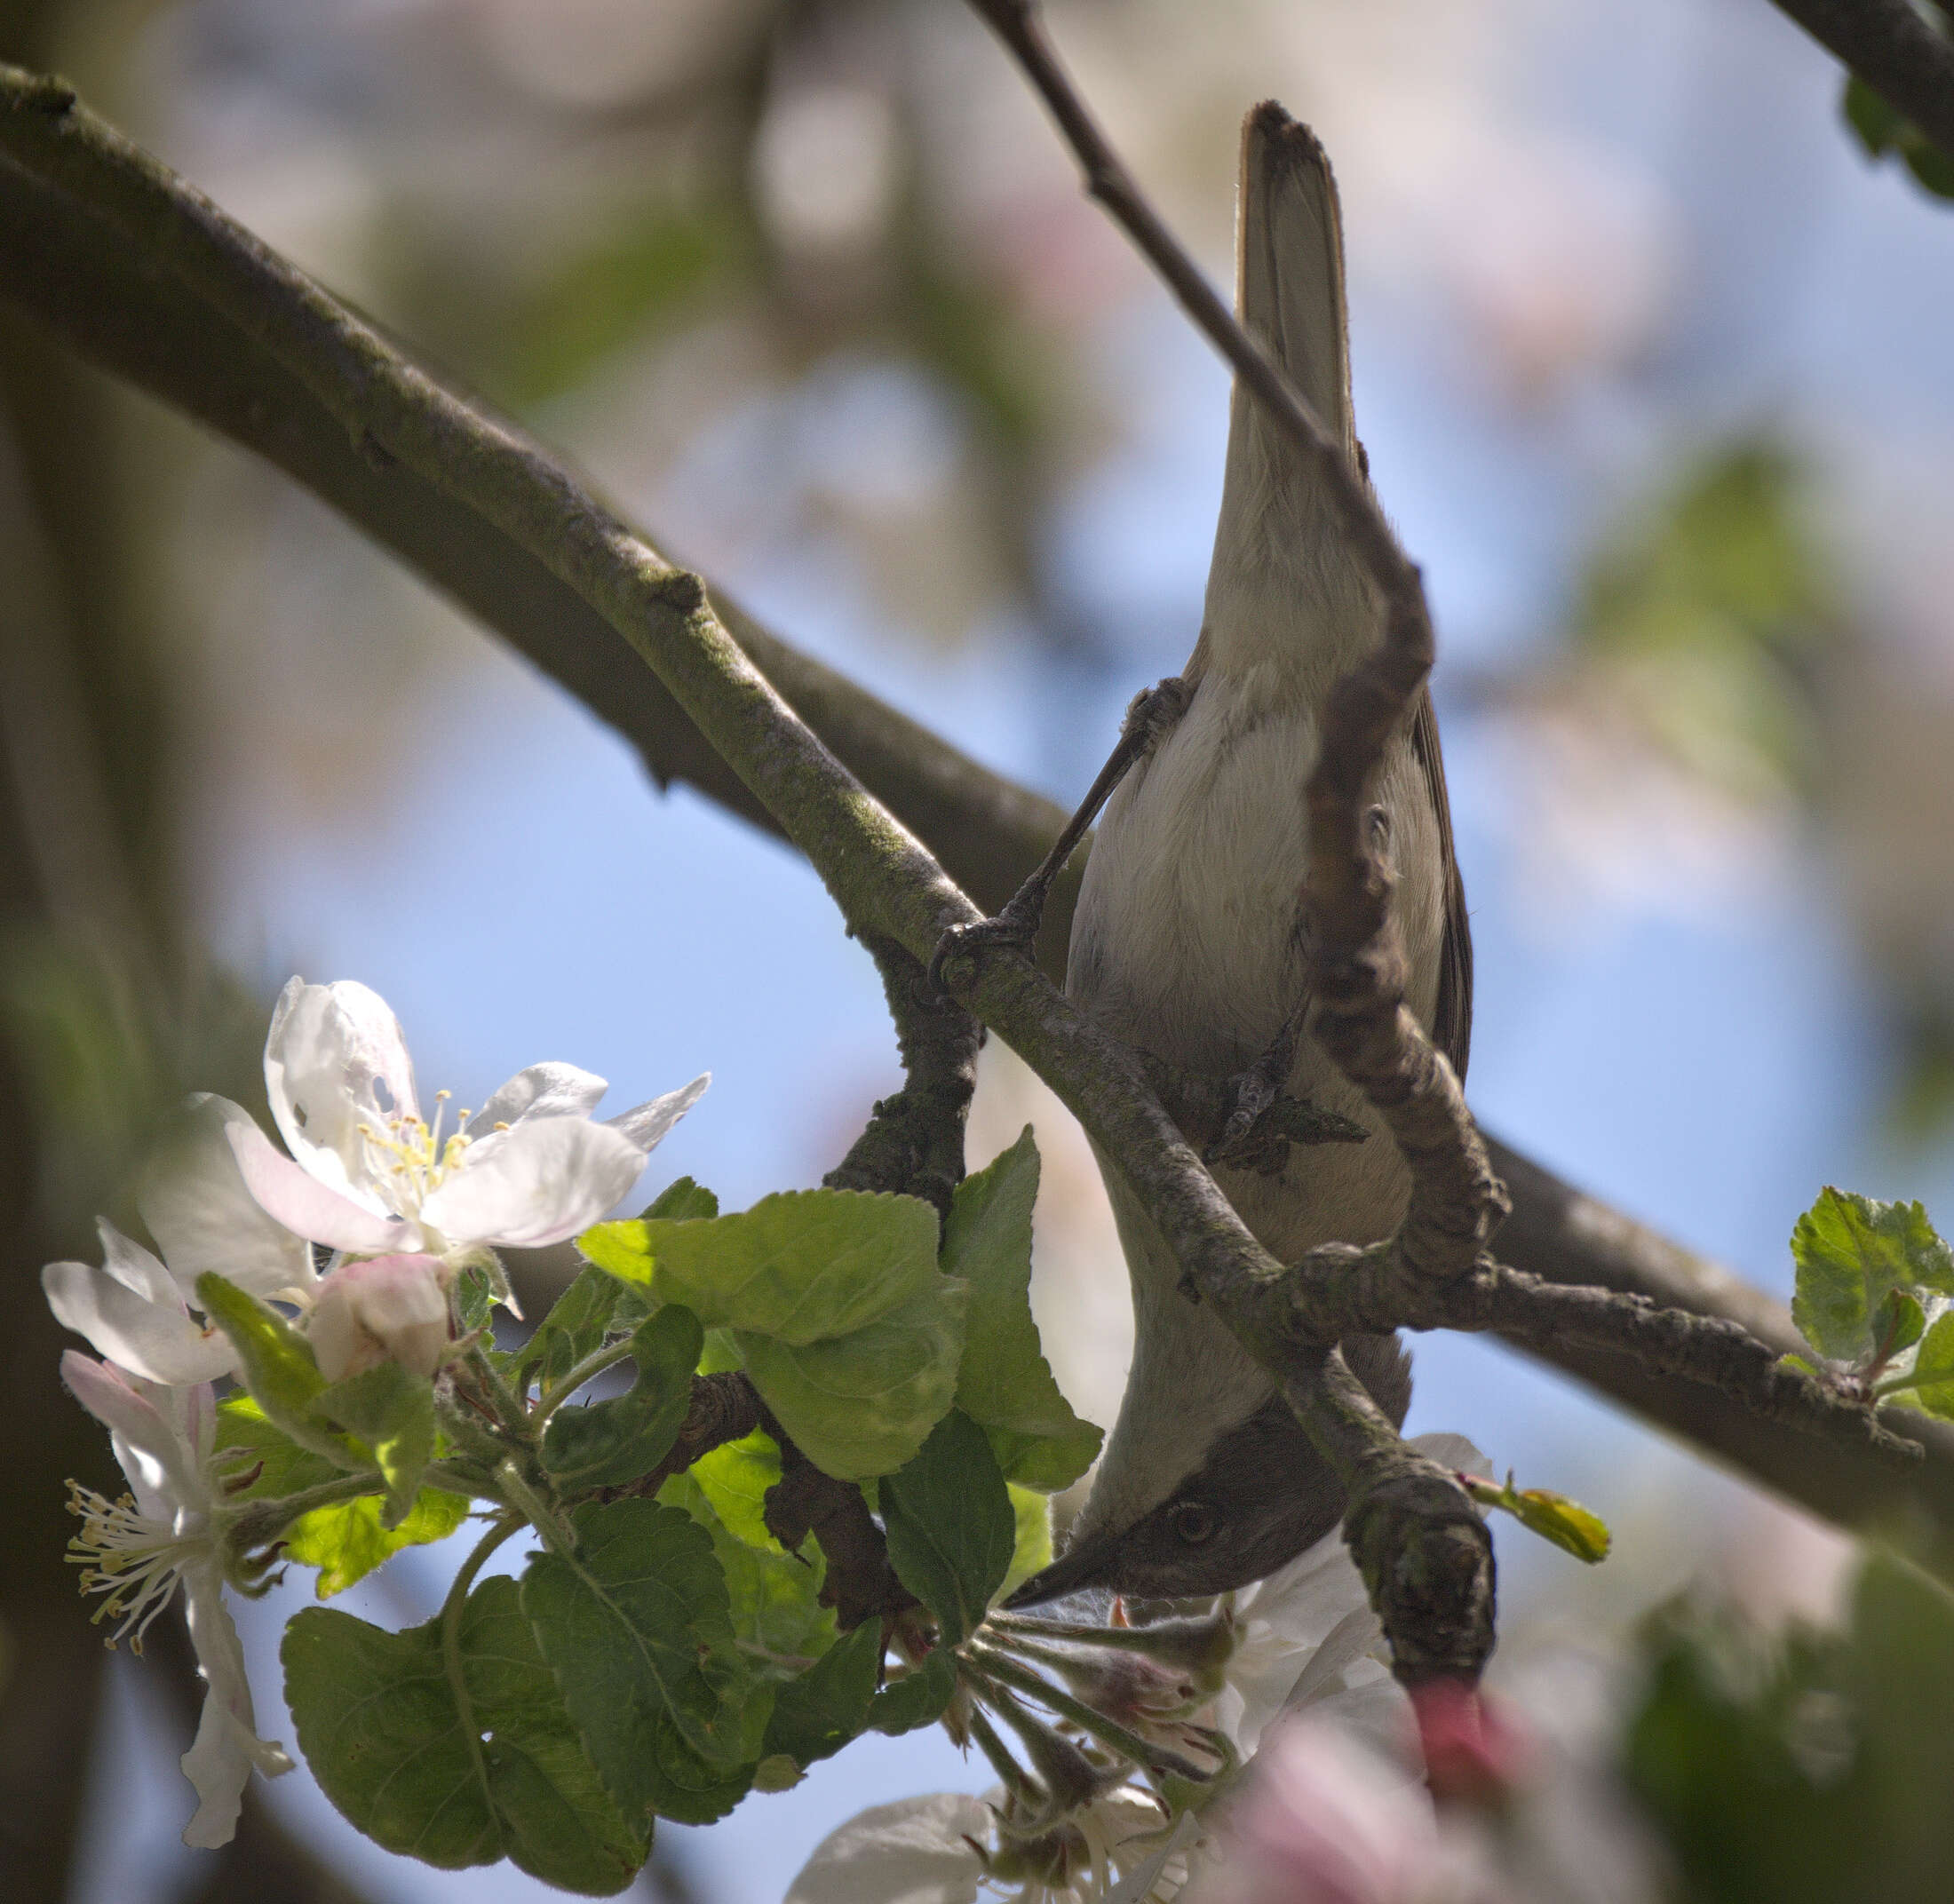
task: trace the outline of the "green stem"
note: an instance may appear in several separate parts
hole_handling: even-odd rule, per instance
[[[478,1783],[485,1793],[490,1789],[487,1768],[481,1749],[481,1740],[460,1653],[460,1623],[465,1604],[475,1580],[488,1558],[526,1524],[519,1513],[508,1512],[499,1517],[458,1569],[442,1605],[440,1615],[443,1664]]]
[[[514,1459],[505,1459],[496,1470],[496,1479],[512,1507],[527,1518],[552,1552],[567,1557],[575,1548],[575,1537],[558,1507],[542,1495],[525,1479]]]
[[[557,1408],[575,1392],[599,1374],[631,1355],[631,1346],[630,1338],[595,1350],[572,1367],[560,1381],[552,1386],[528,1419],[530,1433],[537,1433]]]
[[[1009,1794],[1027,1805],[1034,1805],[1043,1801],[1045,1795],[1037,1789],[1022,1767],[1019,1765],[981,1710],[973,1708],[969,1722],[970,1733]]]
[[[1114,1751],[1134,1763],[1203,1782],[1211,1778],[1211,1772],[1145,1738],[1066,1693],[1002,1654],[976,1646],[965,1657],[981,1676],[1008,1685],[1062,1718],[1067,1718]]]
[[[526,1442],[532,1439],[528,1413],[522,1400],[499,1374],[482,1350],[478,1346],[470,1351],[466,1363],[481,1383],[505,1429]]]
[[[322,1507],[383,1492],[385,1482],[376,1472],[346,1473],[281,1498],[250,1502],[225,1511],[227,1521],[226,1543],[242,1555],[266,1545],[305,1514]]]

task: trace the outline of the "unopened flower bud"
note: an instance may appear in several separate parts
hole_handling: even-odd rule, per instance
[[[357,1260],[343,1265],[321,1281],[304,1329],[326,1380],[334,1383],[392,1361],[422,1375],[433,1375],[443,1361],[449,1342],[449,1316],[445,1270],[438,1257],[409,1253]]]
[[[1445,1678],[1428,1681],[1410,1690],[1431,1789],[1435,1798],[1497,1810],[1507,1801],[1527,1754],[1526,1741],[1515,1726],[1488,1706],[1477,1689],[1459,1679]]]

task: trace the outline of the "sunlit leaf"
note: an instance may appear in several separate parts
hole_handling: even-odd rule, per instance
[[[932,1266],[930,1283],[902,1306],[850,1335],[796,1348],[769,1337],[737,1332],[735,1338],[753,1384],[793,1440],[822,1471],[842,1480],[858,1480],[888,1473],[911,1459],[951,1405],[964,1340],[967,1285],[938,1274]]]
[[[1807,1340],[1828,1358],[1855,1361],[1875,1348],[1871,1320],[1890,1290],[1917,1288],[1954,1297],[1954,1254],[1934,1231],[1921,1203],[1885,1202],[1828,1186],[1795,1226],[1791,1245],[1797,1272],[1792,1318]]]

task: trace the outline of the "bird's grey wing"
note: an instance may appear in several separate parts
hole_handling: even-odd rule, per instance
[[[1413,717],[1411,734],[1414,751],[1423,771],[1437,824],[1443,877],[1443,924],[1437,1000],[1432,1032],[1434,1042],[1445,1053],[1461,1081],[1465,1078],[1470,1050],[1473,981],[1473,952],[1463,884],[1456,858],[1452,825],[1435,711],[1428,688],[1421,691]]]

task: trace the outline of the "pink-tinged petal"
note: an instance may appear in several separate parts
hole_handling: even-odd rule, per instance
[[[397,1217],[383,1216],[345,1196],[280,1153],[253,1123],[229,1125],[226,1135],[245,1186],[262,1210],[298,1235],[334,1249],[366,1253],[395,1250],[414,1240],[415,1226]]]
[[[604,1215],[630,1190],[643,1170],[646,1154],[625,1136],[609,1127],[571,1117],[532,1119],[473,1142],[455,1170],[422,1206],[421,1219],[455,1248],[478,1242],[512,1248],[536,1248],[569,1238]]]
[[[450,1338],[446,1269],[439,1258],[423,1253],[361,1259],[346,1264],[322,1280],[304,1328],[326,1380],[334,1383],[391,1361],[421,1375],[433,1376],[446,1357]]]
[[[182,1504],[202,1504],[206,1491],[194,1456],[155,1400],[114,1365],[97,1362],[72,1349],[62,1353],[60,1368],[65,1384],[84,1408],[110,1431],[115,1455],[144,1513],[168,1521]]]
[[[469,1121],[465,1130],[474,1138],[483,1137],[501,1124],[512,1125],[527,1118],[566,1115],[587,1118],[608,1089],[607,1080],[567,1063],[547,1062],[528,1067],[505,1082]]]
[[[104,1271],[75,1260],[47,1265],[41,1273],[44,1290],[52,1313],[64,1327],[83,1336],[104,1356],[150,1381],[171,1385],[205,1383],[234,1368],[237,1357],[223,1332],[201,1327],[190,1317],[172,1281],[163,1274],[166,1300],[150,1301]]]
[[[274,1120],[293,1157],[311,1174],[342,1194],[381,1209],[370,1154],[361,1126],[385,1132],[391,1120],[418,1117],[414,1071],[398,1019],[378,994],[352,980],[319,987],[295,978],[288,983],[274,1011],[264,1055],[267,1092]]]
[[[1436,1821],[1424,1794],[1330,1722],[1304,1718],[1271,1729],[1257,1756],[1243,1794],[1228,1813],[1230,1833],[1213,1893],[1227,1904],[1258,1904],[1279,1897],[1288,1904],[1408,1904],[1441,1867]]]
[[[990,1809],[977,1798],[961,1794],[938,1794],[870,1807],[842,1825],[820,1844],[787,1892],[783,1904],[975,1904],[986,1868],[974,1845],[989,1842],[994,1821]]]
[[[211,1270],[255,1295],[270,1296],[286,1289],[306,1289],[315,1280],[311,1253],[306,1240],[267,1213],[248,1189],[226,1133],[239,1128],[262,1137],[248,1113],[226,1099],[206,1096],[193,1099],[187,1115],[147,1168],[138,1191],[139,1206],[179,1288],[193,1297],[197,1277]]]
[[[216,1848],[229,1842],[235,1830],[244,1788],[254,1768],[272,1777],[292,1769],[292,1761],[281,1746],[258,1738],[241,1645],[223,1598],[219,1576],[214,1567],[186,1568],[183,1575],[190,1633],[207,1688],[196,1738],[179,1763],[200,1798],[197,1809],[182,1837],[192,1848]]]
[[[711,1082],[711,1073],[702,1075],[685,1086],[639,1106],[607,1122],[608,1127],[619,1130],[647,1155],[705,1092]]]

